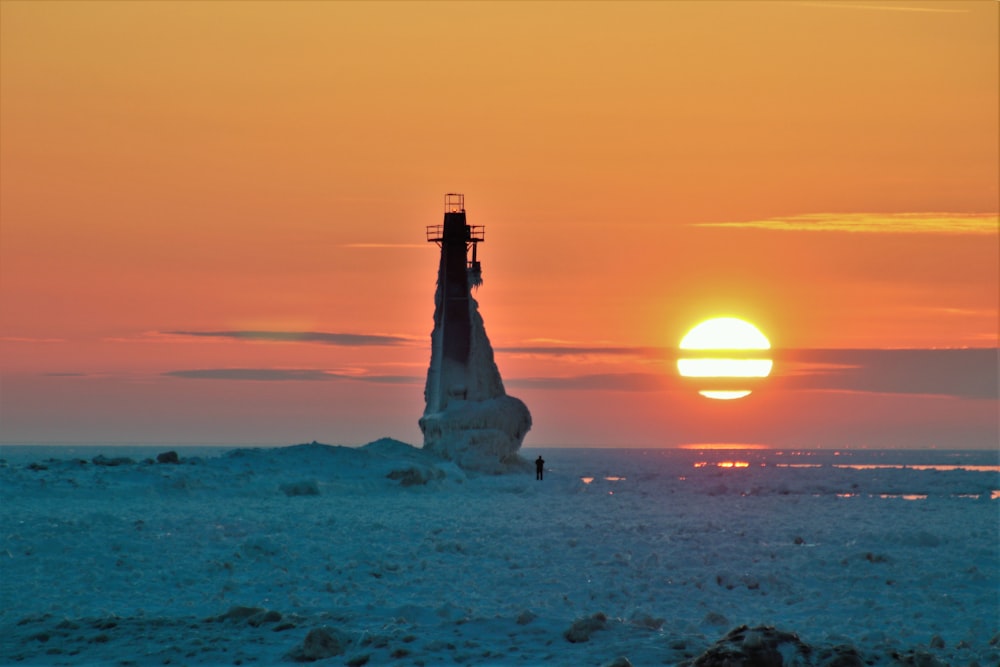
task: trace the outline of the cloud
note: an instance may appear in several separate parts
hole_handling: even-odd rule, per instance
[[[57,338],[26,337],[9,336],[0,336],[0,342],[19,343],[63,343],[67,341],[65,339]]]
[[[695,223],[701,227],[746,228],[782,231],[849,232],[856,233],[907,234],[923,234],[996,235],[1000,230],[1000,218],[996,213],[816,213],[751,221]]]
[[[227,330],[223,331],[172,331],[162,332],[166,335],[205,338],[220,338],[234,340],[278,342],[300,342],[344,346],[391,346],[412,344],[417,339],[399,335],[338,333],[302,331],[267,331],[245,330]],[[418,339],[423,342],[424,338]]]
[[[960,399],[998,399],[998,348],[962,348],[958,349],[845,349],[773,350],[774,370],[770,378],[754,382],[762,389],[768,387],[784,391],[839,391],[884,394],[943,396]],[[651,392],[692,389],[694,381],[678,377],[672,362],[674,353],[664,351],[659,358],[667,363],[654,372],[597,373],[553,376],[505,377],[505,385],[511,388],[551,391],[596,391]],[[162,374],[171,377],[199,380],[257,381],[355,381],[369,383],[423,385],[425,376],[382,375],[315,369],[217,368],[170,371]],[[713,380],[699,379],[697,383],[701,389]]]
[[[404,243],[350,243],[346,244],[342,244],[339,246],[345,248],[366,249],[411,249],[416,248],[425,249],[428,244]]]
[[[552,390],[589,390],[612,391],[659,391],[669,388],[673,380],[673,376],[653,373],[606,373],[604,374],[588,374],[571,376],[515,378],[504,381],[506,385],[518,388]]]
[[[219,331],[177,331],[156,332],[155,336],[172,336],[252,341],[314,343],[343,346],[403,346],[415,344],[426,345],[427,336],[416,337],[400,335],[339,333],[300,331],[225,330]],[[590,345],[561,342],[554,344],[494,347],[495,352],[516,355],[551,356],[590,356],[595,355],[647,357],[657,352],[658,348]]]
[[[769,379],[753,381],[762,389],[768,386],[783,390],[838,391],[885,394],[928,395],[967,399],[998,399],[998,363],[1000,352],[995,348],[972,348],[968,349],[834,350],[773,350],[774,371]],[[671,363],[662,372],[587,374],[550,377],[505,378],[505,385],[527,389],[601,391],[660,391],[674,389],[690,389],[694,381],[680,378]],[[699,388],[707,388],[712,380],[698,379]]]
[[[936,395],[960,398],[983,399],[998,399],[998,364],[1000,352],[997,348],[971,348],[965,349],[831,350],[799,350],[776,353],[776,369],[784,365],[784,382],[789,388],[856,391],[878,393]]]
[[[654,348],[630,347],[571,345],[545,345],[543,346],[519,346],[497,347],[494,351],[510,354],[549,356],[596,355],[625,356],[646,356],[653,352]]]
[[[947,9],[939,7],[920,7],[908,6],[900,4],[892,5],[872,5],[858,4],[854,2],[848,3],[818,2],[800,2],[797,6],[808,7],[813,7],[837,9],[847,9],[877,11],[907,12],[930,13],[969,13],[969,9],[953,8]]]
[[[219,369],[202,369],[180,370],[164,372],[163,376],[200,380],[259,381],[326,381],[349,380],[385,384],[410,384],[423,382],[423,378],[408,376],[380,375],[360,375],[340,373],[318,369],[278,369],[256,368],[223,368]]]
[[[382,384],[418,384],[423,385],[426,379],[426,376],[407,376],[385,375],[365,375],[363,376],[344,376],[344,378],[364,382]]]
[[[330,374],[325,371],[312,369],[266,369],[244,368],[231,368],[227,369],[201,369],[170,371],[162,374],[166,376],[191,379],[234,380],[253,381],[325,381],[335,379],[339,376]]]

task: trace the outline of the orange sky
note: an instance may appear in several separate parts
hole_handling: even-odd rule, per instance
[[[464,192],[471,224],[485,224],[484,284],[477,295],[508,391],[526,401],[536,422],[524,445],[660,445],[727,440],[808,446],[995,446],[997,437],[998,231],[998,3],[901,1],[553,3],[289,2],[0,2],[0,441],[362,443],[387,435],[418,444],[438,256],[423,227],[441,222],[443,193]],[[673,376],[674,346],[697,321],[726,313],[756,322],[779,350],[774,380],[737,404],[711,404]],[[845,350],[992,348],[981,356],[851,357]],[[337,335],[292,341],[277,332],[390,336],[347,345]],[[228,334],[270,331],[275,341]],[[834,364],[838,374],[816,375],[819,363]]]

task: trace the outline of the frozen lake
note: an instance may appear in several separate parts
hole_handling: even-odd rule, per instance
[[[180,464],[146,462],[167,449],[2,447],[0,460],[0,665],[271,665],[302,657],[307,634],[322,627],[333,655],[317,665],[605,665],[624,658],[635,666],[691,663],[734,627],[764,625],[795,634],[814,651],[801,664],[833,664],[835,647],[850,646],[867,665],[998,665],[1000,654],[1000,471],[996,452],[524,449],[525,458],[546,457],[545,481],[526,475],[473,476],[401,443],[383,440],[363,448],[306,446],[237,450],[177,448]]]

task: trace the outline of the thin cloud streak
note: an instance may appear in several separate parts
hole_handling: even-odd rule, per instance
[[[806,391],[842,391],[881,394],[925,395],[967,399],[997,400],[998,396],[998,365],[1000,350],[993,348],[966,349],[850,350],[774,350],[775,370],[769,379],[754,381],[763,391],[769,386],[779,390]],[[692,383],[689,379],[680,378],[670,365],[661,373],[625,373],[585,374],[550,377],[510,378],[504,384],[521,388],[549,390],[617,391],[657,391],[677,389],[690,390]]]
[[[280,381],[328,381],[349,380],[382,384],[408,384],[423,382],[423,378],[387,375],[352,375],[317,369],[277,369],[255,368],[224,368],[220,369],[195,369],[164,372],[163,376],[187,379],[202,380],[251,381],[257,382]]]
[[[840,391],[885,394],[941,396],[959,399],[994,400],[998,399],[998,366],[1000,351],[996,348],[971,348],[967,349],[905,349],[893,350],[853,349],[773,350],[774,370],[771,377],[754,382],[763,390],[768,387],[784,391]],[[547,376],[505,378],[505,385],[516,388],[542,390],[653,392],[669,390],[691,390],[692,380],[679,377],[673,364],[673,354],[659,355],[664,364],[659,372],[594,373]],[[350,380],[370,383],[419,385],[425,382],[425,376],[383,375],[333,371],[322,369],[212,368],[166,371],[163,376],[197,380],[259,381],[327,381]]]
[[[339,247],[357,249],[416,249],[414,248],[424,249],[428,246],[426,244],[404,243],[349,243],[340,245]]]
[[[809,2],[800,2],[798,6],[834,9],[846,9],[876,11],[909,12],[926,13],[969,13],[968,9],[949,9],[930,7],[916,7],[897,5],[865,5],[853,3],[831,3]]]
[[[393,346],[413,344],[417,339],[398,335],[338,333],[303,331],[275,331],[230,330],[226,331],[172,331],[162,332],[166,335],[202,338],[218,338],[232,340],[275,342],[300,342],[353,347],[362,346]],[[423,343],[424,338],[418,339]]]
[[[549,356],[599,355],[622,356],[646,356],[655,351],[655,348],[635,347],[611,347],[564,345],[555,345],[551,346],[507,346],[494,348],[496,352],[518,355]]]
[[[630,391],[628,392],[659,391],[670,388],[672,378],[661,374],[647,373],[605,373],[603,374],[589,374],[559,377],[536,377],[507,379],[504,384],[524,389],[564,390]]]
[[[996,213],[965,213],[929,212],[925,213],[816,213],[749,221],[694,223],[699,227],[742,228],[778,231],[842,232],[852,233],[915,234],[995,235],[1000,233],[1000,216]]]
[[[780,362],[789,363],[791,371],[783,380],[788,388],[856,391],[880,393],[934,395],[973,399],[998,399],[998,364],[1000,352],[997,348],[970,348],[965,349],[829,350],[807,350],[787,351],[776,355]],[[804,372],[794,373],[796,363],[803,364]]]

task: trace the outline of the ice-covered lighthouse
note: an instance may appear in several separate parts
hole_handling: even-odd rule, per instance
[[[424,448],[454,461],[464,468],[489,472],[501,472],[526,465],[516,453],[532,423],[530,413],[522,401],[506,394],[472,289],[483,282],[476,246],[485,240],[483,225],[472,226],[467,223],[463,194],[446,194],[443,224],[427,226],[427,241],[436,243],[440,249],[433,330],[431,336],[431,358],[425,389],[426,408],[419,424],[424,436]]]

